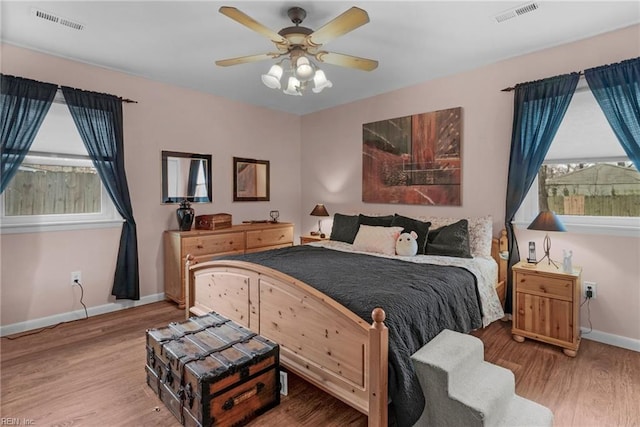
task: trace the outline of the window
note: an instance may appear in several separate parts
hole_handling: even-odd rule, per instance
[[[557,213],[569,230],[624,235],[640,235],[640,174],[623,150],[600,108],[585,82],[581,81],[535,181],[516,217],[516,224],[527,227],[540,210],[548,209]]]
[[[0,198],[0,210],[2,214],[2,232],[16,232],[87,228],[94,228],[98,226],[112,226],[122,221],[102,184],[82,141],[60,91],[58,92],[27,156]]]

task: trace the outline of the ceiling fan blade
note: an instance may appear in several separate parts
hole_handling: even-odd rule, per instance
[[[279,56],[279,54],[264,53],[266,54],[259,54],[239,57],[215,61],[216,65],[225,67],[235,65],[259,61],[273,58]]]
[[[308,44],[312,46],[316,46],[324,44],[361,26],[369,22],[369,17],[366,11],[357,7],[353,7],[348,10],[312,33],[306,39]]]
[[[219,12],[254,31],[270,39],[275,43],[287,43],[287,39],[260,23],[236,8],[232,7],[223,6],[219,8]]]
[[[378,67],[378,61],[354,56],[331,52],[321,51],[315,55],[316,59],[321,62],[346,67],[353,68],[365,71],[372,71]]]

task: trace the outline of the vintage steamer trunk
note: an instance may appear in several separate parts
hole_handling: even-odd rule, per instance
[[[215,313],[210,313],[204,316],[193,317],[184,322],[171,324],[164,328],[147,330],[147,383],[161,399],[176,418],[185,426],[222,426],[243,424],[259,414],[279,404],[279,346]]]
[[[214,230],[229,228],[232,226],[232,214],[220,213],[218,214],[212,214],[196,216],[195,221],[195,229]]]

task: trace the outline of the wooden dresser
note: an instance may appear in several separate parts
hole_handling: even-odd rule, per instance
[[[164,285],[165,297],[178,303],[180,309],[185,307],[185,264],[187,255],[190,254],[194,256],[196,263],[211,260],[214,256],[255,252],[284,247],[293,245],[293,223],[261,223],[259,224],[241,224],[218,230],[197,230],[185,231],[169,230],[164,232]]]
[[[581,271],[580,267],[574,267],[573,273],[564,273],[561,268],[557,269],[553,265],[549,266],[544,262],[532,266],[521,261],[513,267],[513,321],[512,334],[515,341],[523,342],[525,337],[556,345],[562,347],[565,354],[571,357],[575,357],[580,344],[579,317],[579,307],[581,291]]]

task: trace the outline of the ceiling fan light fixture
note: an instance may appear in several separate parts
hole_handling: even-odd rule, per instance
[[[273,64],[268,73],[261,76],[263,83],[268,87],[274,89],[281,89],[281,85],[280,80],[283,74],[283,70],[281,66],[277,64]]]
[[[314,75],[314,69],[309,60],[306,57],[302,56],[297,59],[296,63],[295,74],[296,78],[301,81],[308,81],[312,79]]]
[[[320,93],[323,89],[327,88],[331,88],[333,86],[331,81],[327,79],[325,73],[320,69],[318,69],[315,74],[313,79],[314,83],[314,88],[311,90],[315,93]]]
[[[302,96],[301,86],[301,82],[295,77],[293,76],[289,76],[287,87],[283,92],[288,95],[298,96]]]

